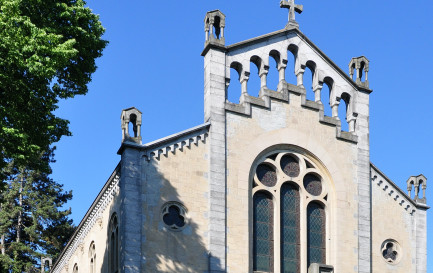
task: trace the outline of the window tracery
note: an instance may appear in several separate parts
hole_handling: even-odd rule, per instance
[[[328,196],[328,191],[325,174],[316,161],[302,153],[289,150],[282,150],[264,155],[253,167],[254,175],[252,183],[252,238],[252,258],[253,272],[270,272],[297,273],[303,268],[307,269],[311,263],[326,264],[326,220]],[[306,245],[301,245],[301,242],[306,242]]]
[[[162,216],[162,220],[163,222],[169,230],[176,231],[180,231],[186,226],[187,222],[187,218],[186,216],[187,210],[183,204],[176,202],[168,202],[163,205],[161,214]]]
[[[400,259],[402,256],[402,252],[400,244],[395,240],[391,239],[387,239],[382,243],[381,250],[382,256],[387,263],[393,265],[399,263]]]
[[[271,187],[275,186],[277,179],[275,170],[270,166],[266,164],[261,164],[257,167],[257,171],[256,171],[258,179],[262,184],[266,186]]]

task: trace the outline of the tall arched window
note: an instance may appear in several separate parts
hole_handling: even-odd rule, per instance
[[[119,245],[118,228],[118,224],[117,215],[113,214],[110,221],[109,238],[109,272],[112,273],[118,273],[119,271]]]
[[[96,253],[95,246],[94,242],[92,242],[89,249],[89,260],[90,264],[89,265],[90,273],[96,273]]]
[[[262,192],[257,192],[254,197],[254,267],[254,271],[272,272],[274,255],[273,250],[274,246],[273,231],[273,212],[274,214],[272,197],[267,194]]]
[[[309,204],[307,211],[307,218],[308,250],[308,266],[312,263],[326,264],[326,218],[324,208],[319,204],[314,202]]]
[[[282,272],[299,272],[300,268],[300,226],[299,191],[295,185],[285,183],[281,189],[281,213],[280,218],[281,224],[281,264]]]
[[[302,268],[307,269],[311,263],[317,263],[326,264],[326,207],[328,203],[328,188],[324,168],[319,166],[318,162],[308,157],[304,153],[287,150],[279,150],[260,158],[254,166],[252,186],[252,228],[253,256],[252,260],[253,272],[264,272],[299,273]],[[301,245],[301,241],[306,241],[306,245]],[[305,260],[305,264],[300,263]]]

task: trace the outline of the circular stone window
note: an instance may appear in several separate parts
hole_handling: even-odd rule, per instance
[[[256,173],[258,180],[264,185],[268,187],[272,187],[276,185],[277,181],[277,177],[276,172],[272,167],[266,164],[260,164],[257,168]]]
[[[187,224],[186,209],[181,203],[175,202],[169,202],[165,204],[164,204],[162,208],[162,218],[163,222],[167,228],[173,231],[179,231],[183,229],[186,225]]]
[[[306,175],[305,176],[303,181],[304,185],[304,186],[307,192],[314,196],[319,196],[322,192],[322,183],[320,177],[318,177],[318,175],[310,173]]]
[[[392,239],[388,239],[383,242],[381,246],[381,250],[382,256],[387,263],[392,264],[397,264],[402,256],[402,253],[401,248],[398,242]]]
[[[289,155],[284,155],[281,159],[280,163],[281,167],[281,168],[286,175],[290,177],[298,177],[300,173],[300,167],[298,161],[293,157]]]

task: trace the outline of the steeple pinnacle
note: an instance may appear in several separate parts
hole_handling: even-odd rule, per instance
[[[295,17],[295,12],[301,14],[303,10],[303,5],[295,4],[294,0],[281,0],[280,3],[280,8],[285,8],[289,9],[289,15],[288,19],[289,21],[285,28],[292,26],[299,27],[299,24],[296,22]]]

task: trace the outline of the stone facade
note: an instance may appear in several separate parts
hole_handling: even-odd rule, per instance
[[[281,6],[290,10],[289,22],[285,29],[228,46],[224,42],[225,16],[221,11],[211,11],[205,16],[204,81],[204,124],[147,144],[141,144],[141,112],[134,108],[122,110],[122,145],[119,151],[121,162],[97,198],[53,268],[52,272],[72,272],[76,264],[81,272],[91,272],[89,256],[92,241],[96,248],[95,272],[282,272],[288,265],[283,247],[283,211],[282,188],[289,184],[298,193],[295,253],[293,262],[298,273],[324,272],[375,272],[426,273],[426,249],[426,178],[421,175],[408,179],[408,188],[416,187],[413,199],[400,189],[370,162],[369,127],[369,106],[368,59],[363,56],[350,60],[348,75],[337,66],[299,30],[293,15],[303,9],[291,1],[282,1]],[[256,198],[259,194],[269,196],[272,217],[265,233],[269,238],[266,271],[257,266],[261,254],[256,246],[259,226],[256,221]],[[318,207],[322,214],[320,261],[314,260],[310,221],[313,204]],[[270,57],[276,61],[279,74],[278,90],[270,90],[267,85]],[[312,70],[315,101],[307,100],[302,78],[306,69]],[[227,87],[238,79],[242,89],[238,104],[227,101]],[[248,95],[248,79],[260,76],[260,96],[255,97]],[[290,157],[297,172],[289,175],[283,165],[283,157]],[[258,168],[262,165],[269,169],[264,173],[276,181],[267,185]],[[315,177],[320,192],[311,192],[307,175]],[[297,83],[286,83],[285,73],[295,73]],[[338,117],[338,107],[346,107],[346,116]],[[118,222],[118,238],[113,227],[113,214]],[[250,68],[257,65],[259,75],[251,75]],[[332,108],[332,116],[324,115],[324,107]],[[288,65],[288,54],[293,54],[295,63]],[[330,105],[323,105],[322,98],[329,95]],[[343,121],[348,124],[348,131],[341,130]],[[134,136],[129,135],[129,126],[133,126]],[[326,84],[330,94],[321,91]]]

